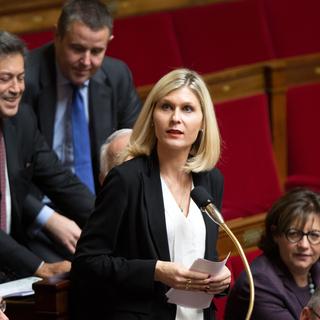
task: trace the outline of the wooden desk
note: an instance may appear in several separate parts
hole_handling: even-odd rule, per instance
[[[33,284],[33,288],[36,293],[32,296],[28,297],[7,299],[7,309],[6,313],[11,320],[69,320],[68,311],[68,294],[70,282],[69,282],[67,273],[62,275],[53,277],[52,278],[40,281]]]

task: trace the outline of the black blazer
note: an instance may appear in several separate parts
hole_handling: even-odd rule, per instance
[[[154,281],[154,272],[156,261],[161,260],[170,261],[159,167],[157,157],[153,155],[149,157],[139,157],[126,162],[110,171],[103,188],[96,201],[96,208],[83,231],[80,239],[72,266],[72,307],[74,319],[94,318],[93,313],[105,315],[102,319],[154,319],[169,320],[175,318],[176,306],[166,302],[165,293],[169,288],[162,284]],[[223,178],[217,168],[209,172],[193,174],[193,181],[195,186],[200,185],[204,186],[212,196],[214,203],[220,208],[223,190]],[[216,245],[218,234],[218,226],[203,213],[206,229],[206,243],[205,258],[212,260],[217,259]],[[205,311],[205,319],[214,319],[213,310],[210,308]]]
[[[25,247],[25,219],[28,220],[27,212],[32,210],[33,203],[30,197],[27,197],[30,187],[32,181],[44,192],[62,208],[67,216],[76,221],[80,225],[84,224],[92,210],[94,203],[94,198],[90,191],[70,172],[63,168],[55,154],[48,146],[37,128],[36,120],[32,111],[27,105],[20,105],[18,113],[15,117],[3,120],[3,129],[6,151],[7,168],[9,179],[11,198],[11,212],[12,226],[10,235],[0,231],[0,269],[13,277],[21,277],[33,275],[36,270],[39,266],[41,260]],[[26,211],[21,210],[24,206]]]
[[[89,91],[89,117],[90,121],[89,125],[91,144],[92,162],[94,174],[95,185],[97,192],[100,188],[99,179],[99,166],[100,148],[110,134],[118,129],[132,127],[140,111],[141,103],[134,86],[131,73],[126,64],[119,60],[108,57],[106,57],[103,62],[102,66],[90,80]],[[39,128],[45,137],[49,146],[53,145],[54,122],[57,102],[56,73],[55,56],[53,44],[49,44],[29,52],[26,62],[26,89],[23,96],[23,100],[34,107],[35,112],[38,119]]]

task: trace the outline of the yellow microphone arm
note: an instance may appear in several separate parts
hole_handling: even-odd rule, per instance
[[[248,310],[246,316],[245,320],[250,320],[251,315],[253,310],[254,302],[254,283],[250,267],[245,254],[240,243],[239,242],[227,225],[226,225],[222,216],[218,210],[213,204],[207,191],[202,187],[198,186],[193,189],[191,193],[192,198],[201,210],[207,214],[210,218],[224,230],[231,239],[235,246],[243,262],[247,276],[249,284],[250,294]]]

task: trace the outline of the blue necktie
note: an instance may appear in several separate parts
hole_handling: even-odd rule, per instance
[[[80,88],[75,86],[73,87],[72,108],[72,134],[73,142],[74,164],[75,172],[82,182],[87,185],[94,194],[95,192],[92,167],[91,154],[89,131],[88,125],[85,114],[84,105],[83,99],[80,93]]]

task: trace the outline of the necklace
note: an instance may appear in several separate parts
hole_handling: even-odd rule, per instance
[[[187,186],[185,189],[182,193],[180,201],[178,204],[179,208],[182,213],[184,212],[185,202],[187,202],[188,196],[186,196],[188,192],[189,190],[190,192],[190,189],[188,185]]]
[[[312,296],[315,291],[315,285],[312,278],[310,271],[308,274],[308,285],[310,294],[311,294]]]
[[[171,181],[166,176],[162,175],[163,179],[164,179],[176,202],[181,212],[183,213],[186,209],[189,197],[188,190],[190,194],[191,187],[190,182],[191,181],[189,181],[180,187],[178,184],[175,184]],[[179,190],[183,189],[182,190],[182,191]]]

